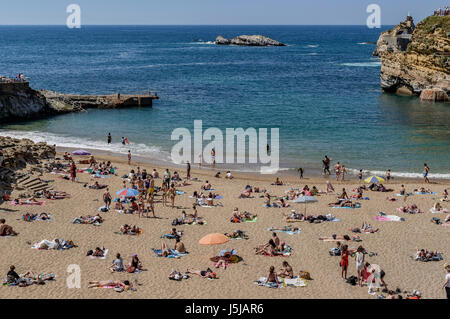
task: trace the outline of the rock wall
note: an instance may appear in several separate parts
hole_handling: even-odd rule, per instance
[[[401,23],[392,29],[382,33],[377,43],[374,55],[379,57],[382,63],[380,76],[381,86],[384,91],[420,96],[423,91],[441,92],[437,94],[423,94],[423,96],[433,96],[434,101],[447,101],[450,93],[450,16],[432,16],[425,19],[415,26],[412,18],[408,17],[406,21]]]
[[[35,143],[28,139],[17,139],[9,137],[0,137],[0,147],[3,153],[3,166],[9,168],[15,169],[24,167],[28,164],[37,164],[46,159],[53,159],[56,154],[56,150],[54,146],[47,145],[45,142]]]

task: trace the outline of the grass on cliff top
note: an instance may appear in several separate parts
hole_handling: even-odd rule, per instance
[[[436,28],[441,28],[444,36],[446,36],[449,31],[450,33],[450,16],[431,16],[424,19],[424,20],[417,24],[416,29],[423,30],[422,32],[429,34],[433,33]]]

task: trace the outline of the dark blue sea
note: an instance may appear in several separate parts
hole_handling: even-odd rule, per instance
[[[335,162],[339,161],[354,170],[362,169],[377,173],[390,169],[398,176],[420,176],[425,161],[431,168],[431,173],[450,179],[450,104],[424,103],[413,97],[402,97],[381,93],[379,81],[380,61],[371,55],[376,45],[363,43],[377,41],[380,32],[388,28],[370,29],[364,26],[84,26],[80,29],[69,29],[64,26],[1,26],[0,31],[0,75],[11,76],[22,73],[29,78],[33,88],[43,88],[67,93],[96,94],[157,92],[160,98],[152,108],[137,108],[117,110],[90,110],[84,113],[70,114],[29,122],[2,126],[0,134],[42,140],[60,146],[106,150],[125,154],[130,147],[133,153],[152,160],[170,161],[170,149],[176,143],[170,139],[173,129],[181,127],[192,129],[194,120],[203,120],[203,128],[280,128],[280,159],[282,168],[320,169],[322,157],[326,154]],[[218,34],[231,38],[243,34],[262,34],[285,43],[287,47],[252,47],[216,46],[213,42]],[[125,147],[119,143],[122,136],[128,137],[132,144]],[[108,132],[112,132],[114,144],[108,146],[105,139]]]

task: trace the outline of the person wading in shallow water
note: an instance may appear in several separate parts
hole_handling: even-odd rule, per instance
[[[331,173],[329,169],[330,167],[330,160],[327,156],[326,154],[325,157],[323,161],[323,171],[324,175],[330,175]]]
[[[108,133],[107,139],[107,143],[110,144],[111,144],[112,138],[111,133]]]

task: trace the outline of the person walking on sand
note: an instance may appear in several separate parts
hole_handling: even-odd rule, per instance
[[[340,162],[337,162],[334,167],[335,172],[336,176],[336,181],[340,180],[339,179],[340,174],[341,170]]]
[[[424,173],[423,171],[424,181],[426,183],[430,183],[428,177],[427,178],[430,169],[426,163],[424,163]]]
[[[191,166],[189,161],[187,161],[187,178],[186,176],[187,180],[190,180],[191,175],[190,177]]]
[[[300,167],[298,170],[299,174],[299,179],[303,179],[303,177],[304,169]]]
[[[103,200],[105,204],[106,209],[109,210],[110,208],[110,206],[112,201],[112,197],[109,191],[109,187],[108,189],[107,187],[103,195]]]
[[[128,156],[127,154],[128,158],[128,165],[131,165],[131,152],[132,151],[128,150]]]

